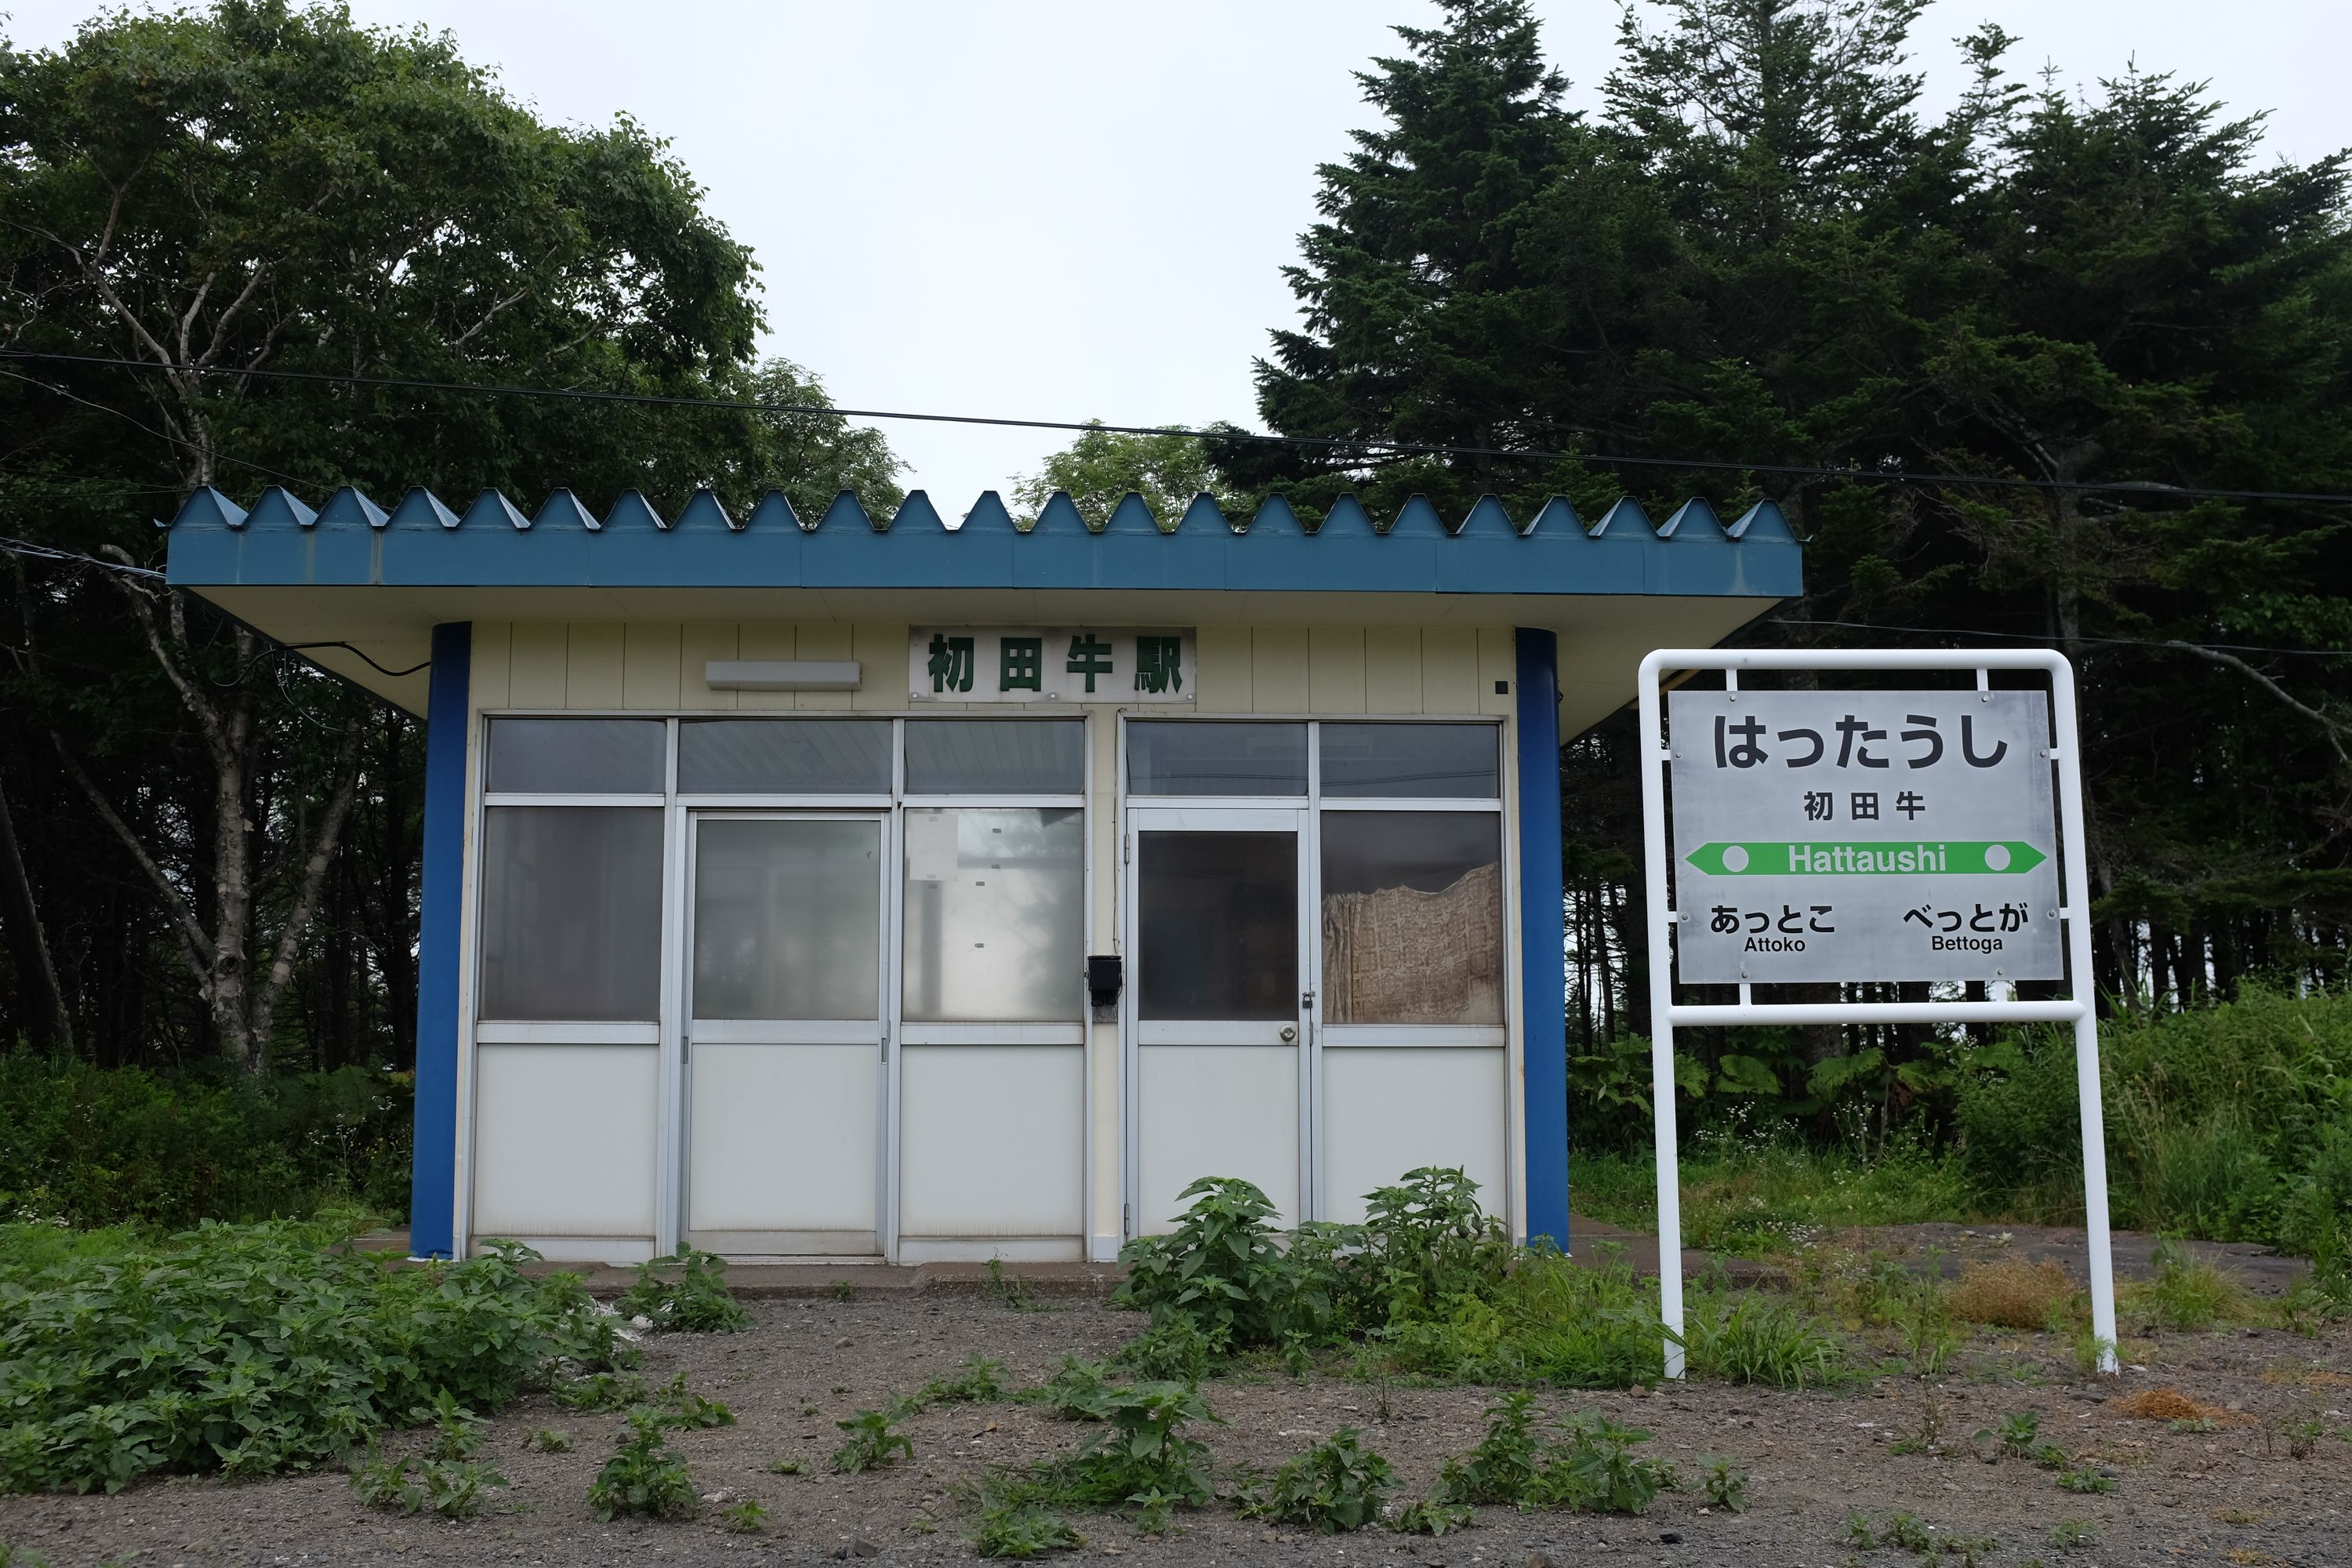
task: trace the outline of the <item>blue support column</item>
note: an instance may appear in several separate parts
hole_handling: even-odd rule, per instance
[[[462,1032],[459,1012],[460,922],[469,698],[470,622],[436,625],[432,638],[424,804],[410,1247],[413,1257],[450,1257],[455,1246],[457,1053]]]
[[[1516,632],[1517,793],[1521,961],[1524,1004],[1524,1072],[1528,1238],[1548,1236],[1564,1250],[1570,1246],[1563,888],[1557,637],[1552,632],[1521,627]]]

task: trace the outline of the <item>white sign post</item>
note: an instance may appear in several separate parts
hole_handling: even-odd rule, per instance
[[[2084,1165],[2093,1321],[2103,1371],[2115,1371],[2116,1321],[2073,673],[2064,657],[2046,650],[1657,650],[1640,668],[1640,711],[1646,862],[1661,1291],[1666,1376],[1680,1379],[1685,1366],[1673,1036],[1677,1026],[2063,1021],[2074,1025]],[[1975,670],[1976,690],[1742,691],[1740,670]],[[1994,1000],[1895,1003],[1755,1004],[1754,984],[1985,981]],[[1702,668],[1725,671],[1725,690],[1675,691],[1662,714],[1662,677]],[[1737,1004],[1676,1005],[1672,998],[1674,980],[1738,986]],[[1991,689],[1993,669],[2045,672],[2050,691]],[[2072,978],[2069,998],[2016,1001],[2015,982]],[[1671,905],[1665,806],[1670,781],[1675,812]]]

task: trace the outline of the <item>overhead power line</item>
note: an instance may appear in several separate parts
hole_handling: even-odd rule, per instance
[[[2317,649],[2260,645],[2189,643],[2178,639],[2082,637],[2071,640],[2080,643],[2204,652],[2226,652],[2352,658],[2352,650]],[[1940,628],[1773,616],[1773,624],[1810,627],[1830,627],[1898,632],[1928,637],[1969,637],[2045,643],[2053,639],[2023,634],[1950,628]],[[80,564],[150,579],[163,579],[163,572],[0,536],[0,552],[32,558]],[[338,647],[351,651],[390,677],[413,674],[426,668],[429,661],[401,670],[391,670],[349,642],[331,641],[281,645],[295,649]]]
[[[1857,483],[1951,485],[2052,492],[2151,496],[2171,499],[2352,504],[2352,493],[2278,491],[2176,485],[2158,480],[2063,482],[2021,476],[1971,474],[1847,466],[1759,463],[1715,459],[1404,442],[1374,437],[1300,437],[1228,429],[1215,430],[848,407],[757,399],[732,399],[593,389],[182,363],[22,350],[4,350],[0,358],[156,373],[263,379],[474,395],[543,398],[800,416],[949,424],[1025,429],[1182,437],[1391,456],[1471,457],[1541,463],[1558,462],[1836,479]]]

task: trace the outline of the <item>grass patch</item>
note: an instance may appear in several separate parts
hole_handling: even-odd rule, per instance
[[[1792,1139],[1769,1138],[1748,1142],[1704,1141],[1684,1151],[1679,1175],[1685,1246],[1740,1257],[1759,1258],[1786,1254],[1834,1232],[1863,1226],[1903,1225],[1970,1217],[1979,1205],[1958,1159],[1904,1149],[1864,1162],[1843,1152],[1810,1149]],[[1648,1150],[1580,1154],[1571,1187],[1578,1213],[1628,1228],[1653,1229],[1655,1224],[1655,1162]]]

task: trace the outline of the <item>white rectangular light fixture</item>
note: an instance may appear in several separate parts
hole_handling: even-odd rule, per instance
[[[860,687],[863,668],[859,661],[754,661],[712,660],[706,662],[706,685],[714,689],[780,691],[812,690],[854,690]]]

